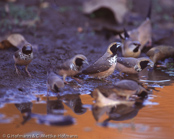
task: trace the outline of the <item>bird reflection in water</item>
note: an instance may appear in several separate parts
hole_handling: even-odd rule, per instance
[[[128,87],[126,90],[124,90],[119,87],[119,89],[118,90],[118,85],[125,86],[125,83],[126,82],[134,82],[132,81],[124,80],[117,83],[117,87],[116,85],[114,90],[114,86],[107,89],[107,93],[106,90],[106,86],[104,90],[100,87],[93,90],[92,94],[95,100],[95,102],[92,107],[92,113],[96,121],[100,121],[98,120],[105,114],[105,112],[108,117],[102,124],[102,126],[107,126],[110,120],[121,121],[131,119],[137,115],[139,110],[143,107],[143,102],[146,97],[147,99],[148,91],[145,95],[139,96],[140,95],[139,93],[145,91],[143,87],[143,91],[141,91],[143,86],[139,86],[137,83],[137,88],[136,90],[135,85],[131,90],[130,87],[128,91]],[[121,97],[122,98],[118,97],[121,95],[129,95],[129,98]],[[132,97],[133,95],[137,97]],[[121,94],[121,93],[125,93],[126,94]],[[120,84],[123,83],[124,83],[124,84]],[[141,89],[137,89],[140,88],[141,88]],[[119,91],[119,95],[118,93]]]
[[[70,108],[71,108],[71,110],[75,113],[79,115],[84,114],[87,110],[87,108],[84,108],[79,94],[68,94],[64,96],[62,96],[62,100],[63,99],[65,104]]]
[[[20,111],[23,117],[23,121],[21,122],[22,126],[24,124],[31,119],[31,115],[32,109],[33,104],[30,102],[26,102],[24,103],[17,103],[15,104],[16,108]]]
[[[62,102],[62,100],[58,99],[54,100],[50,100],[48,96],[47,98],[47,114],[48,114],[63,115],[64,113],[64,106]]]
[[[30,119],[34,118],[38,124],[43,124],[55,126],[60,126],[71,125],[75,123],[75,119],[69,115],[64,116],[64,106],[62,102],[63,101],[59,99],[53,100],[49,100],[48,96],[47,98],[47,114],[42,114],[32,113],[32,103],[30,102],[26,103],[16,104],[15,105],[20,112],[24,115],[23,117],[23,121],[21,123],[22,125],[29,121]]]

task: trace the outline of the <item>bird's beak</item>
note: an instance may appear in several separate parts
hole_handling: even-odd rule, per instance
[[[122,43],[117,43],[117,47],[115,48],[118,48],[122,46]]]
[[[154,67],[154,63],[155,62],[151,61],[147,64],[151,67]]]
[[[85,60],[82,62],[89,65],[88,61],[86,60]]]

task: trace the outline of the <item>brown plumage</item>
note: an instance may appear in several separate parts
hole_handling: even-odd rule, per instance
[[[103,56],[101,57],[94,63],[84,70],[83,69],[82,74],[86,74],[89,75],[94,78],[96,77],[100,79],[103,78],[105,78],[112,74],[114,72],[117,61],[117,51],[119,46],[120,48],[121,44],[122,43],[117,42],[113,42],[115,43],[111,43],[108,47],[107,50]]]
[[[164,60],[165,58],[174,57],[174,47],[173,46],[169,46],[162,45],[158,46],[152,48],[146,53],[155,64],[160,60]]]
[[[26,72],[27,72],[29,77],[31,77],[31,76],[27,68],[28,68],[28,66],[32,60],[33,58],[33,52],[31,44],[25,44],[22,49],[19,49],[18,52],[17,50],[13,56],[14,62],[15,60],[15,65],[16,73],[19,74],[20,74],[19,70],[18,70],[16,65],[22,65],[20,66],[24,65],[25,67]]]
[[[62,65],[58,65],[56,68],[56,73],[57,73],[62,76],[63,76],[63,80],[66,84],[67,82],[65,80],[67,76],[69,76],[73,77],[79,73],[83,65],[83,63],[87,63],[88,64],[87,58],[83,55],[79,54],[77,55],[76,55],[72,58],[68,60],[65,61]]]
[[[144,69],[148,66],[154,67],[152,66],[154,66],[154,64],[150,59],[145,57],[138,58],[126,57],[128,58],[122,57],[118,57],[117,60],[117,64],[115,69],[121,72],[120,73],[121,76],[121,73],[134,74],[136,74]]]
[[[147,97],[148,91],[146,89],[135,81],[131,80],[122,80],[118,82],[113,85],[109,86],[104,86],[104,87],[102,86],[98,87],[98,88],[103,95],[108,98],[113,99],[118,99],[118,97],[126,97],[126,99],[129,99],[130,96],[135,95],[141,96],[143,99],[146,95]]]
[[[47,79],[47,96],[50,89],[51,91],[56,93],[60,92],[60,88],[63,88],[64,87],[64,83],[62,79],[56,74],[54,72],[50,72],[49,74],[48,72]]]
[[[125,35],[124,39],[120,34],[120,38],[122,39],[122,45],[123,43],[122,48],[122,55],[125,57],[134,57],[136,58],[140,56],[141,52],[140,47],[141,45],[139,41],[132,40],[125,29],[124,30],[124,37]]]

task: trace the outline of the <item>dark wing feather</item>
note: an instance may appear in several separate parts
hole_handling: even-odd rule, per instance
[[[117,62],[125,66],[126,67],[131,68],[135,66],[137,62],[138,61],[134,58],[130,58],[118,57],[117,60]]]
[[[111,67],[111,66],[107,58],[101,58],[98,60],[93,64],[89,66],[89,67],[82,71],[83,74],[93,74],[106,71],[107,70]]]
[[[115,86],[117,88],[128,90],[137,90],[139,86],[135,81],[127,80],[123,80],[121,81],[116,83]]]

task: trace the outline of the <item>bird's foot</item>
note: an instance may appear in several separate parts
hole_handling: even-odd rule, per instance
[[[64,84],[69,84],[69,82],[65,81],[64,80]]]
[[[124,76],[122,73],[123,72],[120,72],[119,75],[122,79]]]
[[[167,66],[165,65],[156,65],[156,67],[161,68],[167,68]]]
[[[100,80],[104,82],[109,82],[109,79],[105,78],[101,78]]]
[[[32,77],[30,73],[28,71],[27,73],[30,78]]]
[[[72,77],[74,79],[79,83],[82,84],[84,82],[78,78]]]
[[[16,68],[16,71],[17,75],[21,75],[20,71]]]
[[[21,74],[16,65],[15,63],[14,67],[15,65],[15,69],[18,76],[19,75]]]
[[[28,70],[28,68],[27,70],[28,64],[25,68],[26,71],[29,77],[31,77],[31,75]]]

